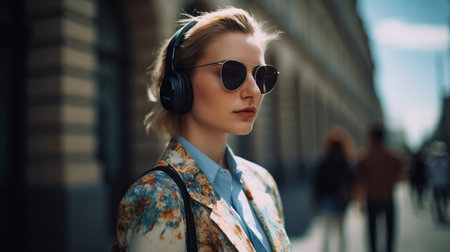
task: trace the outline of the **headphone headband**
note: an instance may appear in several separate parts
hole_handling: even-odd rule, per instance
[[[178,114],[182,114],[186,113],[191,109],[193,97],[192,86],[188,74],[181,70],[175,69],[174,62],[177,47],[181,45],[183,41],[185,33],[199,21],[193,20],[186,24],[175,33],[169,43],[166,50],[164,75],[160,89],[160,100],[164,108],[168,111]]]
[[[166,50],[165,65],[165,71],[170,70],[175,73],[174,63],[176,48],[180,46],[183,41],[185,33],[197,23],[199,21],[193,20],[188,23],[184,26],[179,29],[173,36],[168,45]],[[164,74],[167,75],[167,73]]]

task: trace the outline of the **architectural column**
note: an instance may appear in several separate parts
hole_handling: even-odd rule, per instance
[[[28,186],[27,214],[28,250],[39,251],[98,251],[104,248],[101,242],[106,240],[106,217],[105,206],[107,195],[102,180],[102,169],[96,160],[95,111],[94,107],[96,58],[94,47],[96,30],[95,25],[96,3],[88,0],[71,1],[66,0],[33,1],[29,0],[27,4],[27,15],[31,26],[27,62],[27,77],[26,88],[27,102],[26,113],[27,137],[26,178]],[[40,232],[43,226],[46,232]]]

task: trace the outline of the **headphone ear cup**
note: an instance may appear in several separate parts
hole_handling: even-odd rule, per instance
[[[192,84],[188,75],[186,72],[180,72],[179,74],[179,78],[182,89],[182,94],[181,92],[182,100],[181,98],[182,102],[180,109],[180,114],[183,114],[188,112],[191,110],[193,101],[193,93]]]
[[[164,78],[160,90],[160,99],[163,106],[166,110],[178,114],[184,114],[191,110],[193,98],[192,86],[189,77],[186,73],[182,72],[175,72],[174,75],[170,75]]]
[[[172,84],[176,81],[174,77],[169,76],[165,76],[161,84],[160,91],[160,100],[163,107],[168,111],[173,111],[176,97],[175,96],[175,86],[177,85]]]

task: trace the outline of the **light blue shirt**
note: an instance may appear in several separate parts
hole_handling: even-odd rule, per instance
[[[271,246],[262,226],[258,219],[247,198],[242,187],[241,177],[242,171],[238,169],[234,156],[230,148],[227,146],[225,155],[229,171],[223,168],[216,163],[188,141],[179,135],[177,138],[190,155],[191,155],[198,166],[205,174],[213,187],[232,209],[233,213],[252,243],[256,251],[271,251]]]

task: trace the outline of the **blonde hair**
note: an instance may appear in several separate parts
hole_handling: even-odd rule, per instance
[[[188,70],[197,63],[204,53],[204,49],[209,42],[214,38],[222,34],[229,32],[239,32],[251,35],[259,42],[265,51],[268,42],[276,38],[279,33],[267,33],[262,30],[262,24],[258,22],[246,11],[242,9],[232,7],[229,7],[211,12],[204,12],[196,17],[188,15],[180,22],[183,26],[193,20],[198,21],[185,35],[182,45],[177,49],[174,61],[175,68],[190,72]],[[148,89],[148,93],[151,100],[156,102],[151,111],[146,117],[144,122],[147,132],[151,129],[159,136],[164,137],[173,137],[179,134],[181,128],[182,116],[165,110],[159,101],[159,91],[164,75],[164,65],[167,48],[170,39],[168,39],[160,49],[158,57],[155,62],[148,70],[151,82]]]

